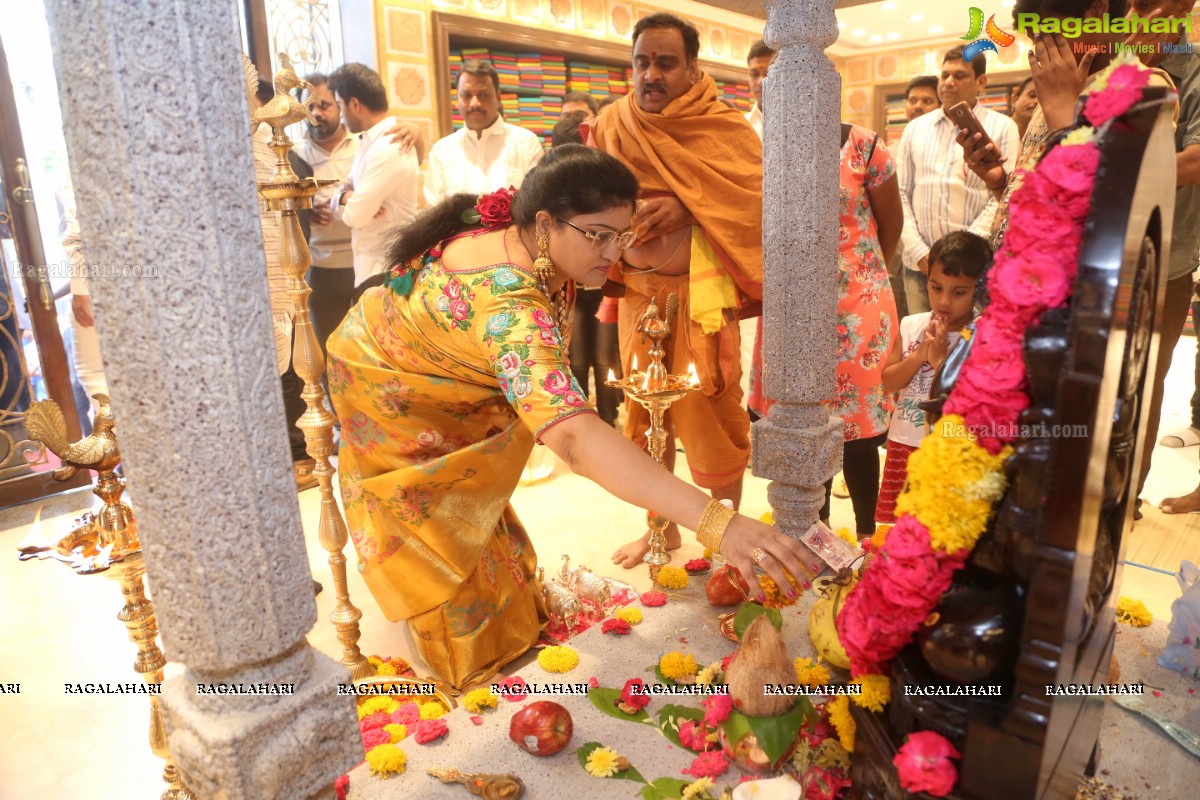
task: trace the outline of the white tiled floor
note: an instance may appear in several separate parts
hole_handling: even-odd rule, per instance
[[[0,694],[0,800],[66,800],[149,797],[161,795],[161,764],[150,752],[147,742],[148,704],[144,696],[90,696],[76,700],[61,693],[64,682],[127,682],[139,680],[132,669],[135,651],[116,615],[122,603],[116,584],[99,576],[79,577],[55,562],[18,563],[14,549],[25,535],[37,505],[0,512],[12,527],[0,532],[0,683],[23,682],[21,696]],[[552,480],[518,490],[514,503],[549,571],[556,570],[562,553],[570,553],[574,564],[582,563],[645,588],[650,582],[642,569],[625,572],[609,564],[609,554],[619,544],[643,532],[644,512],[623,504],[559,465]],[[318,598],[319,621],[308,637],[313,646],[337,659],[341,652],[328,619],[334,607],[325,553],[316,537],[319,494],[313,489],[299,495],[312,574],[328,588]],[[350,596],[363,611],[361,644],[365,653],[407,656],[400,626],[385,621],[355,570],[350,571]],[[1169,451],[1159,447],[1145,496],[1152,501],[1195,488],[1197,450]],[[1143,599],[1157,618],[1167,618],[1178,589],[1172,576],[1131,566],[1125,569],[1122,593]],[[1182,340],[1168,382],[1163,431],[1186,424],[1195,339]],[[76,514],[91,505],[91,494],[75,494],[65,505],[74,506],[42,521],[53,530],[65,530]],[[766,482],[748,475],[743,510],[755,515],[767,510]],[[852,524],[849,502],[834,500],[833,523],[838,526]],[[695,542],[685,545],[681,558],[700,553]],[[179,665],[168,664],[167,676],[178,673]],[[683,458],[677,472],[686,475]]]

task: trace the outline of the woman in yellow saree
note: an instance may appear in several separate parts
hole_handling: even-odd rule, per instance
[[[668,473],[596,415],[573,378],[566,357],[574,282],[598,287],[633,236],[628,232],[637,191],[636,179],[620,162],[594,149],[566,145],[548,154],[515,195],[506,190],[482,197],[456,195],[424,213],[397,235],[388,253],[392,268],[384,285],[367,290],[328,342],[330,395],[342,426],[339,470],[347,520],[366,582],[388,619],[407,621],[418,651],[440,678],[457,687],[486,680],[536,643],[545,614],[535,577],[536,553],[508,502],[535,442],[550,446],[570,467],[626,501],[655,511],[683,526],[708,532],[707,541],[749,578],[757,565],[784,587],[783,568],[800,577],[803,563],[820,563],[805,547],[761,523],[716,507],[703,492]]]

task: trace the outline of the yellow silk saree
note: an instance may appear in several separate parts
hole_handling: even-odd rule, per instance
[[[404,298],[385,286],[368,290],[328,341],[330,395],[342,429],[339,470],[346,517],[365,581],[388,619],[408,621],[422,656],[442,678],[456,687],[485,680],[535,643],[546,615],[535,579],[536,556],[528,537],[508,503],[536,439],[550,425],[576,414],[592,412],[569,369],[565,347],[548,302],[529,274],[513,264],[497,264],[466,271],[444,271],[439,259],[428,255],[418,261],[414,289]]]

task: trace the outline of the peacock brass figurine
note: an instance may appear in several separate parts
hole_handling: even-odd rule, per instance
[[[68,442],[66,419],[58,405],[52,400],[35,401],[26,413],[25,423],[30,439],[40,442],[64,463],[52,473],[56,480],[67,481],[82,468],[98,472],[98,481],[93,491],[104,503],[97,512],[86,514],[72,532],[54,545],[35,543],[20,548],[22,559],[52,557],[64,561],[81,573],[88,574],[105,570],[112,563],[119,562],[127,555],[141,552],[136,524],[131,510],[120,498],[125,485],[115,471],[122,461],[115,431],[115,422],[108,395],[95,394],[98,409],[94,417],[92,433],[77,442]]]
[[[286,54],[281,52],[279,56],[280,68],[274,73],[273,84],[276,93],[272,99],[251,113],[251,132],[264,122],[271,126],[276,136],[281,136],[284,128],[304,119],[315,125],[317,121],[311,111],[312,97],[302,103],[290,93],[296,89],[311,89],[311,85],[295,73]],[[243,64],[249,108],[255,109],[259,78],[258,71],[252,62],[243,55]]]

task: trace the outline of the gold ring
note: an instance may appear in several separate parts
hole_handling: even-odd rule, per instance
[[[757,565],[767,558],[768,554],[762,547],[756,547],[752,551],[751,558]]]

